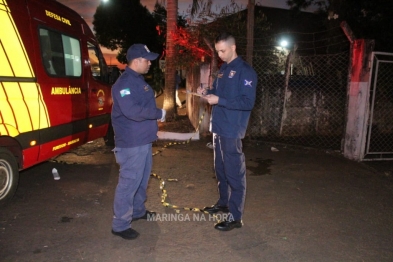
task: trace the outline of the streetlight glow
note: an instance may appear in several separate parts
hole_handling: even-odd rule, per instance
[[[280,46],[283,47],[287,47],[288,45],[288,41],[287,40],[283,40],[280,42]]]

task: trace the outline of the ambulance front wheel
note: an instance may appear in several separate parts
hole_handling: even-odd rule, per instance
[[[17,163],[15,158],[10,151],[4,148],[0,148],[0,205],[4,205],[6,203],[12,198],[16,191],[18,183],[19,177],[19,173]]]

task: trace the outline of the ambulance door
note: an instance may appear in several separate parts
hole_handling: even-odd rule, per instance
[[[31,29],[32,39],[24,39],[25,45],[34,45],[36,62],[35,67],[36,79],[41,91],[41,99],[45,104],[48,114],[48,127],[39,129],[39,140],[40,150],[39,161],[43,161],[69,150],[86,142],[87,126],[86,122],[87,114],[87,86],[84,81],[82,57],[82,51],[84,46],[81,41],[83,35],[79,15],[53,1],[42,1],[30,0],[26,2],[31,18]]]
[[[89,129],[88,140],[93,140],[105,136],[108,129],[108,124],[110,119],[111,103],[110,96],[111,98],[111,92],[109,82],[108,68],[101,52],[98,46],[90,42],[87,42],[88,53],[89,57],[89,66],[87,75],[88,83],[88,98],[89,102],[88,107]]]
[[[49,128],[44,129],[40,131],[41,149],[40,159],[43,160],[68,150],[72,147],[82,144],[86,142],[87,124],[86,125],[87,111],[87,87],[83,80],[81,55],[82,45],[78,37],[49,27],[38,26],[38,35],[39,37],[41,65],[37,71],[37,80],[41,88],[44,101],[49,112],[50,124]]]

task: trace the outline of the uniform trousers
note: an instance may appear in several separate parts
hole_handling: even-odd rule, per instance
[[[245,198],[246,194],[246,172],[245,157],[242,151],[242,142],[240,138],[228,138],[213,133],[214,157],[214,162],[216,177],[218,181],[219,201],[216,203],[221,206],[228,206],[233,219],[236,220],[241,220],[244,209]]]
[[[138,218],[143,216],[146,212],[145,203],[147,196],[146,191],[152,167],[152,143],[146,145],[129,148],[117,148],[113,149],[116,160],[120,167],[119,178],[115,193],[113,210],[114,214],[112,222],[112,227],[113,231],[118,232],[123,231],[131,227],[130,224],[133,218]]]

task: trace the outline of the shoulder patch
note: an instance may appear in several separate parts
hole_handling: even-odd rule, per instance
[[[127,95],[130,95],[131,93],[130,89],[128,88],[120,90],[120,94],[122,98],[123,97]]]
[[[252,80],[249,81],[245,79],[244,82],[244,86],[247,86],[252,87]]]

